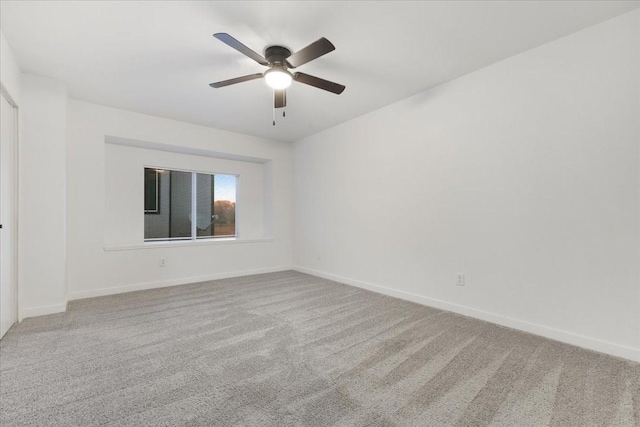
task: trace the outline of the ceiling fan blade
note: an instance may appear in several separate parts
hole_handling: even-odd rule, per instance
[[[212,83],[209,85],[214,88],[219,88],[251,80],[258,79],[263,77],[263,73],[258,73],[235,78],[218,82]]]
[[[286,91],[287,90],[283,89],[276,90],[278,89],[274,90],[274,108],[282,108],[286,106]]]
[[[268,66],[268,63],[265,58],[249,48],[228,34],[226,33],[215,33],[214,37],[231,47],[257,62],[262,65]]]
[[[347,88],[343,85],[339,84],[300,72],[296,72],[294,75],[294,80],[299,82],[325,90],[336,94],[340,94]]]
[[[294,53],[286,59],[290,69],[291,68],[295,68],[320,57],[336,49],[335,47],[330,41],[323,37],[304,48]]]

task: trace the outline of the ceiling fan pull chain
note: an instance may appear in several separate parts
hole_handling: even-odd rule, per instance
[[[275,104],[272,111],[273,111],[272,117],[273,119],[273,126],[277,125],[276,124],[275,119],[276,113]],[[275,97],[275,90],[274,92],[274,99]]]
[[[283,113],[283,117],[286,117],[286,114],[284,110]]]

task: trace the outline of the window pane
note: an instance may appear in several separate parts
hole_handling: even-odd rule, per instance
[[[197,214],[196,231],[197,237],[209,237],[213,236],[213,225],[215,218],[213,212],[213,196],[214,186],[213,184],[214,176],[207,174],[197,174],[196,178],[197,182],[196,186],[197,198],[196,206]]]
[[[158,213],[159,211],[158,200],[159,202],[159,190],[158,186],[159,180],[159,174],[156,169],[144,168],[145,176],[144,175],[145,182],[145,190],[144,194],[145,196],[144,209],[145,213]]]
[[[230,236],[235,236],[235,210],[236,188],[236,176],[232,175],[221,175],[197,174],[197,221],[196,226],[198,238]]]
[[[216,174],[214,184],[214,213],[217,217],[214,226],[214,236],[236,236],[236,196],[237,176],[233,175],[226,175]]]
[[[191,238],[191,223],[190,219],[192,194],[191,172],[186,172],[165,170],[160,172],[154,169],[145,168],[145,239],[160,239]],[[146,183],[153,181],[146,176],[152,176],[151,170],[157,175],[157,207],[156,212],[148,212],[146,208],[154,204],[147,205],[147,194],[153,194]]]

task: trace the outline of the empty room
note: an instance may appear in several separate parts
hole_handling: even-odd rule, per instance
[[[640,427],[640,1],[1,1],[0,6],[0,426],[607,426]]]

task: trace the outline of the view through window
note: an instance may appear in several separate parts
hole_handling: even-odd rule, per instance
[[[145,241],[169,240],[181,240],[232,237],[236,237],[236,194],[237,176],[224,174],[207,174],[194,172],[152,168],[144,168],[144,210],[145,228],[144,237]]]

